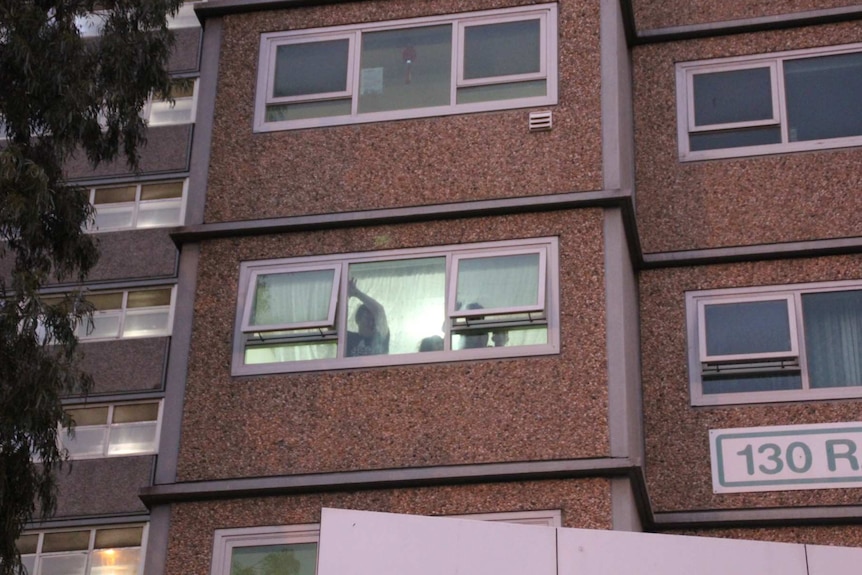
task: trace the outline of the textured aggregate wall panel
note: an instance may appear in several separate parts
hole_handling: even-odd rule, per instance
[[[563,526],[596,529],[611,529],[610,487],[607,479],[579,479],[546,481],[501,483],[343,492],[177,504],[172,506],[171,531],[165,575],[209,575],[211,567],[214,529],[319,523],[321,507],[379,511],[425,515],[443,515],[561,509]]]
[[[213,222],[431,204],[602,189],[599,35],[599,2],[583,0],[564,0],[559,3],[559,105],[552,106],[554,130],[529,133],[527,109],[254,134],[252,126],[260,36],[264,32],[378,21],[532,4],[523,0],[377,0],[354,3],[261,12],[227,16],[224,23],[207,195],[206,221]]]
[[[116,280],[173,276],[176,272],[178,253],[176,246],[171,240],[167,228],[162,228],[98,234],[96,236],[100,253],[99,261],[88,276],[88,281]]]
[[[646,253],[817,239],[859,236],[862,232],[862,219],[856,216],[862,203],[858,190],[862,187],[862,147],[681,163],[678,156],[675,63],[680,62],[862,42],[862,27],[858,22],[844,24],[636,47],[633,54],[636,164],[637,214],[643,249]]]
[[[778,2],[767,0],[747,0],[730,2],[718,0],[699,0],[695,1],[679,0],[668,1],[662,0],[632,0],[636,26],[639,31],[677,26],[683,26],[735,20],[775,16],[815,10],[837,8],[855,4],[850,0],[782,0]]]
[[[92,516],[137,513],[146,513],[146,508],[138,497],[139,489],[150,484],[155,456],[144,456],[82,460],[67,462],[63,470],[57,474],[58,484],[58,503],[55,518],[78,516]]]
[[[202,244],[178,473],[179,481],[191,480],[506,461],[554,460],[608,455],[606,341],[601,209],[588,210],[327,231],[214,241]],[[557,355],[231,378],[230,370],[239,263],[247,260],[452,244],[559,235],[560,239],[561,354]]]
[[[189,151],[193,125],[185,124],[154,127],[147,131],[147,144],[140,152],[140,174],[150,174],[188,171],[189,166]],[[79,152],[77,156],[66,164],[66,177],[70,179],[90,179],[102,177],[131,176],[130,170],[123,156],[114,162],[101,164],[94,169],[83,153]]]
[[[694,530],[684,530],[668,532],[674,534],[766,541],[770,541],[816,545],[822,545],[852,547],[862,547],[862,525],[843,525],[803,526],[760,528],[706,529]]]
[[[642,272],[640,282],[642,362],[647,483],[654,511],[663,512],[702,509],[729,509],[859,504],[859,489],[833,489],[723,494],[713,494],[712,489],[708,432],[712,429],[859,421],[862,416],[862,400],[842,400],[739,405],[693,408],[690,403],[686,339],[685,291],[862,278],[862,255],[846,256],[658,270]]]
[[[170,59],[168,63],[168,70],[172,73],[176,74],[193,72],[198,69],[200,53],[201,35],[201,28],[197,27],[178,29],[174,30],[174,44]]]
[[[79,347],[83,354],[82,369],[94,377],[94,385],[90,395],[143,391],[163,390],[164,370],[170,337],[160,337],[97,342],[83,342]]]

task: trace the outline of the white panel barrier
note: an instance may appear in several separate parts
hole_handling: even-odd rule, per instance
[[[322,515],[317,575],[655,575],[723,575],[744,573],[750,575],[858,575],[862,561],[862,549],[684,536],[560,528],[346,510],[324,509]]]

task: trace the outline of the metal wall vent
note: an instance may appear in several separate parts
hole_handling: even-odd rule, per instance
[[[529,115],[529,131],[537,131],[550,130],[552,127],[552,111],[541,111],[539,112],[531,112]]]

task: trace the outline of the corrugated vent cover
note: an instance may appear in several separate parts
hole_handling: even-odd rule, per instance
[[[529,116],[529,127],[530,131],[550,130],[552,127],[552,111],[542,111],[540,112],[531,112]]]

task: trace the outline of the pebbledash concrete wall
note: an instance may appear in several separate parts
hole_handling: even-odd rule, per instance
[[[608,406],[604,284],[603,213],[599,208],[550,213],[477,218],[207,241],[202,244],[178,466],[178,481],[436,465],[547,460],[608,456]],[[560,354],[500,360],[458,362],[231,378],[230,371],[240,261],[454,244],[559,235],[560,261]]]
[[[687,26],[717,22],[784,15],[815,10],[842,8],[853,4],[852,0],[782,0],[778,2],[767,0],[745,0],[729,2],[721,0],[698,0],[694,1],[680,0],[632,0],[635,23],[639,30],[646,30],[679,26]]]
[[[372,0],[354,3],[246,13],[224,16],[205,220],[212,222],[349,211],[602,189],[602,148],[600,90],[599,2],[595,0],[564,0],[559,3],[559,104],[552,107],[555,127],[550,131],[531,133],[528,129],[529,109],[470,114],[256,134],[251,131],[261,32],[266,32],[408,18],[534,4],[523,0]]]
[[[862,186],[862,148],[850,148],[706,161],[680,162],[678,153],[675,66],[677,62],[748,55],[862,42],[862,26],[857,22],[844,23],[640,46],[633,50],[637,208],[638,226],[644,253],[860,236],[862,232],[862,219],[857,217],[858,191]]]
[[[689,385],[686,333],[685,291],[853,279],[862,278],[862,255],[841,256],[742,263],[642,271],[640,278],[642,373],[646,446],[646,478],[652,506],[656,513],[688,510],[818,506],[859,504],[859,489],[829,489],[722,494],[713,494],[708,433],[712,429],[855,421],[862,417],[862,400],[814,401],[699,407],[692,407]],[[854,544],[862,544],[857,534]]]
[[[321,507],[382,511],[420,515],[442,515],[558,509],[562,511],[563,526],[593,529],[611,529],[610,482],[606,479],[577,479],[409,488],[295,495],[288,497],[255,498],[175,504],[171,511],[171,534],[165,570],[165,575],[208,575],[211,571],[214,529],[241,527],[289,525],[320,522]]]

